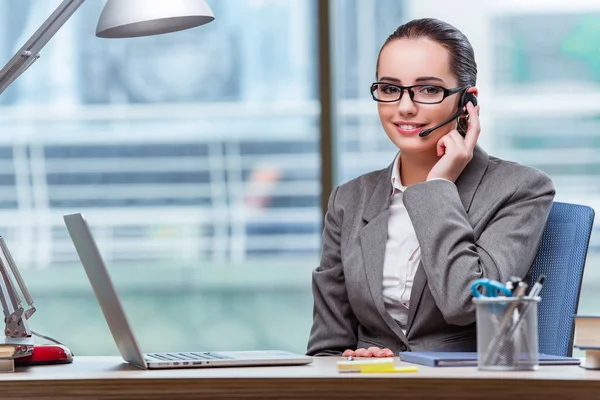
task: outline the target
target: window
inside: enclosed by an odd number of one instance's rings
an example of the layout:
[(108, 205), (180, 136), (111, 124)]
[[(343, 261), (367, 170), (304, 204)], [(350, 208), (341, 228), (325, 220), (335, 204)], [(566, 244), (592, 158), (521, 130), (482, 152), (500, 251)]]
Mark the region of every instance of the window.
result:
[[(35, 330), (57, 338), (78, 354), (116, 354), (116, 348), (62, 221), (62, 214), (84, 212), (91, 226), (143, 349), (149, 351), (279, 348), (304, 353), (312, 316), (311, 271), (318, 263), (321, 223), (318, 142), (319, 111), (316, 84), (315, 5), (313, 0), (209, 0), (217, 21), (202, 27), (169, 35), (123, 40), (105, 40), (94, 37), (94, 28), (103, 2), (86, 2), (41, 53), (42, 57), (2, 96), (1, 116), (5, 133), (0, 138), (0, 228), (36, 302), (37, 311), (30, 323)], [(0, 52), (7, 61), (60, 2), (43, 0), (0, 3), (6, 42)]]
[(600, 14), (588, 13), (559, 13), (547, 14), (540, 10), (537, 14), (498, 16), (493, 22), (495, 63), (494, 64), (494, 82), (498, 90), (527, 93), (533, 91), (555, 95), (559, 91), (569, 92), (575, 90), (582, 92), (597, 91), (600, 86), (600, 56), (596, 50)]
[[(0, 232), (8, 244), (38, 307), (30, 326), (67, 344), (77, 354), (116, 354), (116, 349), (63, 223), (62, 214), (85, 212), (143, 349), (148, 351), (279, 348), (304, 353), (312, 318), (311, 271), (318, 265), (322, 227), (320, 171), (317, 0), (207, 0), (218, 19), (200, 28), (167, 35), (125, 40), (99, 40), (93, 33), (103, 2), (86, 2), (41, 53), (41, 58), (0, 97), (0, 172)], [(383, 131), (368, 90), (375, 77), (376, 58), (385, 38), (404, 22), (422, 16), (438, 17), (455, 25), (468, 35), (477, 55), (483, 131), (479, 142), (490, 154), (538, 167), (550, 174), (558, 189), (557, 200), (588, 204), (600, 211), (599, 165), (595, 156), (600, 143), (600, 63), (596, 49), (600, 8), (595, 0), (531, 2), (469, 2), (467, 9), (439, 0), (332, 0), (333, 84), (336, 106), (336, 185), (391, 163), (397, 150)], [(8, 60), (61, 2), (57, 0), (29, 0), (0, 2), (0, 57)], [(594, 313), (600, 248), (593, 234), (579, 310)]]
[[(600, 188), (598, 184), (600, 169), (596, 154), (600, 141), (600, 58), (596, 45), (600, 20), (600, 9), (591, 2), (581, 2), (575, 11), (564, 4), (562, 10), (547, 11), (541, 7), (519, 12), (519, 8), (508, 8), (492, 15), (493, 80), (495, 111), (493, 117), (493, 141), (496, 155), (537, 167), (550, 175), (557, 189), (556, 200), (589, 205), (598, 210), (600, 206)], [(600, 277), (595, 266), (599, 261), (600, 245), (597, 237), (598, 225), (596, 221), (591, 239), (581, 296), (580, 311), (584, 313), (594, 312), (597, 301), (596, 288), (600, 283)]]

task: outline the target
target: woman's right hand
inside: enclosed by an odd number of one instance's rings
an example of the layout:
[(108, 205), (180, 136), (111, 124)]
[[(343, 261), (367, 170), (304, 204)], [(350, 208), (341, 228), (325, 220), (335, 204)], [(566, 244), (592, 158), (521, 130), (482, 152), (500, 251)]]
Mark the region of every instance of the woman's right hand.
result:
[(366, 349), (364, 348), (360, 348), (356, 350), (347, 349), (347, 350), (343, 352), (342, 357), (376, 357), (380, 358), (389, 357), (394, 357), (394, 353), (388, 348), (381, 349), (377, 347), (370, 347)]

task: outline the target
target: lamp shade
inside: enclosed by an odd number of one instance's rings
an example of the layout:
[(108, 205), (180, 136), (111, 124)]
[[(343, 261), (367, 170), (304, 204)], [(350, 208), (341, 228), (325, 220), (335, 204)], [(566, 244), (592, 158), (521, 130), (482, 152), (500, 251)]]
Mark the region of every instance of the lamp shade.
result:
[(204, 0), (108, 0), (101, 14), (96, 31), (96, 36), (103, 38), (124, 38), (155, 35), (183, 30), (209, 23), (214, 20), (214, 16), (210, 8)]

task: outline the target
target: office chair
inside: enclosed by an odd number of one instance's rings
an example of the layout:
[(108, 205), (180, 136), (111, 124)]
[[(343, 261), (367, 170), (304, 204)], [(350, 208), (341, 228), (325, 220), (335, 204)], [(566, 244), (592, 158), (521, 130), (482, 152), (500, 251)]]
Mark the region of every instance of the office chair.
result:
[(554, 202), (544, 231), (538, 253), (530, 271), (533, 283), (542, 274), (546, 274), (546, 279), (540, 295), (542, 299), (538, 307), (538, 326), (539, 352), (553, 355), (566, 356), (572, 356), (574, 328), (573, 316), (577, 311), (584, 268), (595, 213), (591, 207), (566, 203)]

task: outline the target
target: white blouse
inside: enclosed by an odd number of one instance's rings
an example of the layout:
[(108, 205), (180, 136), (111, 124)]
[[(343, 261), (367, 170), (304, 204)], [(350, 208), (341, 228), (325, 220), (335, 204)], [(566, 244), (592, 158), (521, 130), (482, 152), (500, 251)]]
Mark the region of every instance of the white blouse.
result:
[(399, 322), (402, 329), (406, 334), (406, 328), (409, 310), (409, 302), (415, 274), (421, 259), (420, 247), (413, 226), (403, 202), (403, 192), (406, 188), (401, 181), (399, 167), (399, 153), (394, 162), (391, 180), (393, 189), (392, 194), (389, 219), (383, 271), (383, 298), (386, 309), (395, 320)]

